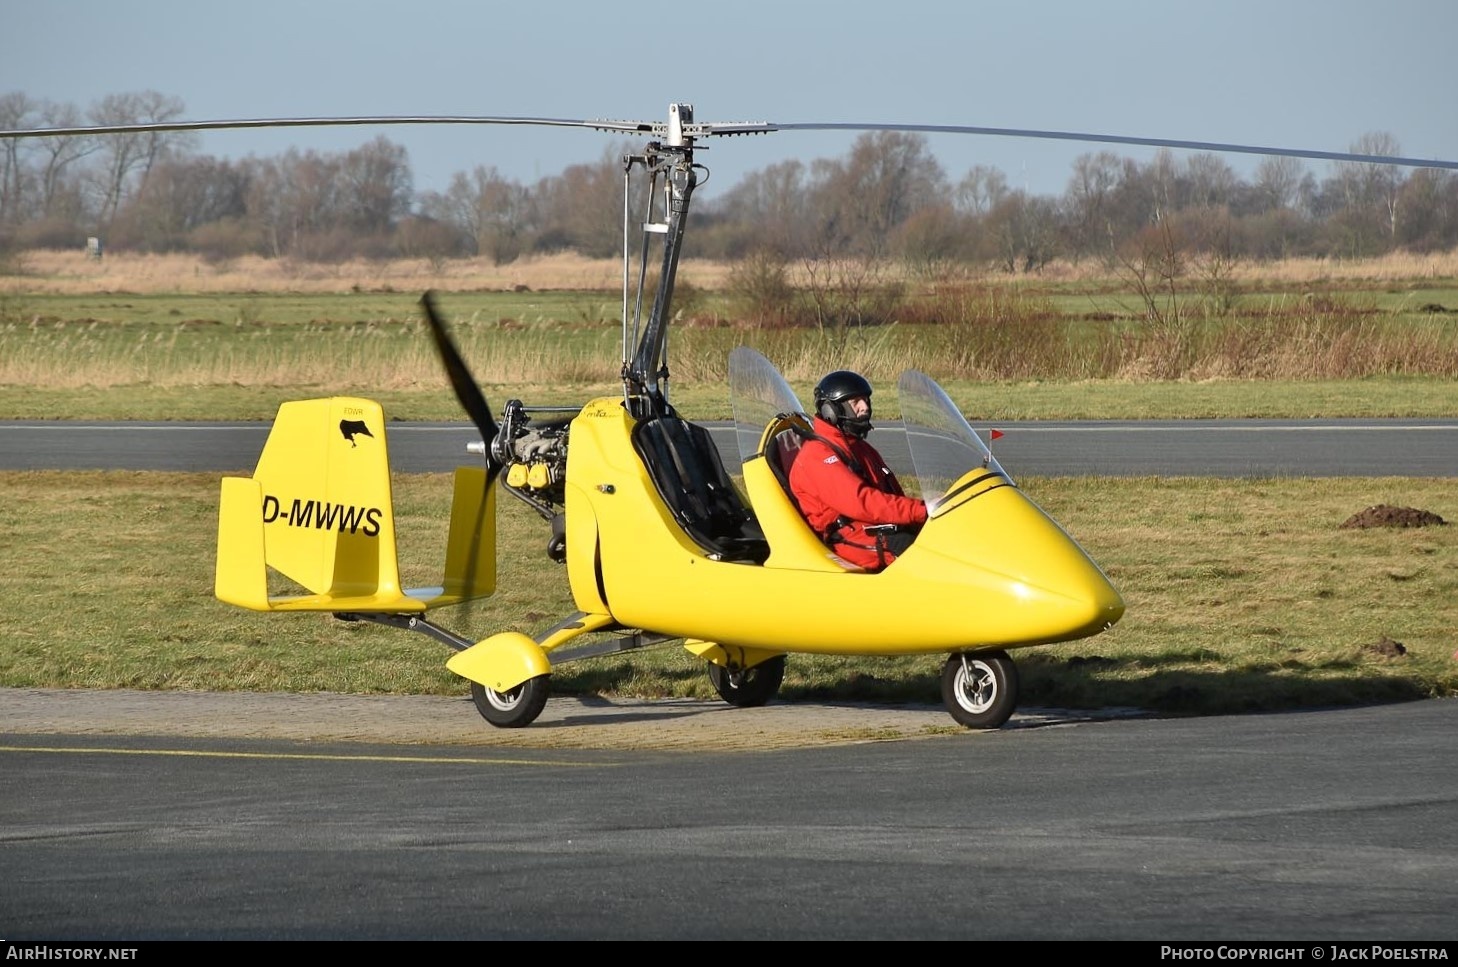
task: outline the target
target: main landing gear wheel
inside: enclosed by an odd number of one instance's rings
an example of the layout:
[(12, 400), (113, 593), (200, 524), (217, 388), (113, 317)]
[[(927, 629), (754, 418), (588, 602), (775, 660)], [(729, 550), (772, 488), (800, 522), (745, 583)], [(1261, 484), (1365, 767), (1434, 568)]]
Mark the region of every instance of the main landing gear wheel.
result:
[(478, 712), (493, 726), (504, 728), (520, 728), (531, 724), (540, 714), (544, 708), (549, 692), (549, 674), (530, 679), (518, 686), (505, 692), (498, 692), (475, 682), (471, 682), (471, 695)]
[(974, 729), (997, 729), (1012, 715), (1018, 699), (1019, 679), (1015, 664), (1003, 651), (952, 654), (943, 667), (941, 679), (941, 690), (944, 703), (951, 716), (961, 725)]
[(710, 663), (708, 667), (709, 678), (720, 696), (731, 705), (742, 708), (762, 706), (777, 694), (783, 680), (786, 663), (785, 655), (779, 655), (747, 669), (733, 670), (715, 663)]

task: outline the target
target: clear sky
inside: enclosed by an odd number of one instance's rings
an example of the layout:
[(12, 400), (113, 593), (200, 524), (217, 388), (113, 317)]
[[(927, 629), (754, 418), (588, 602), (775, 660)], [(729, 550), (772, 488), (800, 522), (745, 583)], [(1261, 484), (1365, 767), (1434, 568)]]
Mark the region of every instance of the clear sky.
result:
[[(698, 121), (929, 123), (1069, 131), (1346, 152), (1364, 133), (1390, 133), (1405, 156), (1458, 160), (1458, 74), (1452, 65), (1458, 6), (1453, 0), (997, 0), (696, 0), (539, 0), (412, 0), (257, 0), (225, 4), (193, 0), (0, 0), (0, 89), (87, 108), (108, 94), (153, 90), (182, 99), (185, 120), (370, 115), (484, 115), (665, 120), (670, 102), (691, 102)], [(585, 128), (453, 127), (210, 132), (202, 135), (200, 150), (220, 157), (275, 156), (291, 146), (329, 152), (349, 150), (380, 134), (406, 147), (418, 190), (444, 190), (452, 174), (486, 164), (527, 185), (575, 163), (599, 161), (621, 142)], [(1000, 168), (1013, 186), (1043, 195), (1063, 192), (1078, 154), (1102, 150), (1147, 161), (1154, 149), (963, 135), (933, 135), (929, 146), (954, 182), (977, 163)], [(754, 138), (710, 139), (697, 157), (712, 170), (707, 196), (778, 160), (844, 157), (855, 133), (779, 132)], [(1246, 178), (1260, 158), (1227, 154), (1226, 159)], [(1308, 170), (1325, 177), (1328, 162), (1307, 161)]]

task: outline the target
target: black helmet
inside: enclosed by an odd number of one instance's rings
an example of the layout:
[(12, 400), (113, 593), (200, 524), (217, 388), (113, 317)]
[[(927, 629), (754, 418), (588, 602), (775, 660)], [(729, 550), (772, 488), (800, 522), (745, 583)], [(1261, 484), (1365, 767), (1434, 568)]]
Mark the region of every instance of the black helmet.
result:
[[(870, 398), (872, 394), (872, 387), (864, 377), (852, 371), (840, 370), (827, 374), (814, 388), (814, 397), (817, 413), (823, 419), (847, 432), (863, 438), (871, 428)], [(865, 397), (869, 408), (864, 417), (857, 417), (843, 402), (854, 397)]]

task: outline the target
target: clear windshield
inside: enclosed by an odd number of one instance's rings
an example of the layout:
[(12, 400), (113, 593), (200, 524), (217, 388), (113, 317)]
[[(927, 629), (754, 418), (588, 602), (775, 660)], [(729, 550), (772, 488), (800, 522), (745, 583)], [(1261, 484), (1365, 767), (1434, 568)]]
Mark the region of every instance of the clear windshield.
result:
[(920, 371), (908, 370), (898, 380), (899, 399), (912, 462), (924, 496), (934, 513), (937, 501), (970, 469), (981, 468), (1006, 475), (987, 446), (938, 384)]
[[(894, 470), (910, 469), (919, 485), (916, 491), (926, 497), (934, 509), (937, 500), (973, 467), (1006, 474), (948, 396), (929, 376), (914, 370), (903, 373), (898, 383), (902, 422), (876, 421), (878, 429), (872, 439)], [(737, 443), (742, 463), (757, 454), (764, 430), (775, 417), (791, 412), (809, 415), (779, 371), (760, 353), (747, 347), (737, 347), (729, 356), (729, 380)]]
[(728, 362), (729, 378), (736, 439), (742, 464), (757, 453), (762, 435), (771, 421), (781, 414), (806, 412), (785, 379), (768, 359), (755, 350), (741, 346), (731, 351)]

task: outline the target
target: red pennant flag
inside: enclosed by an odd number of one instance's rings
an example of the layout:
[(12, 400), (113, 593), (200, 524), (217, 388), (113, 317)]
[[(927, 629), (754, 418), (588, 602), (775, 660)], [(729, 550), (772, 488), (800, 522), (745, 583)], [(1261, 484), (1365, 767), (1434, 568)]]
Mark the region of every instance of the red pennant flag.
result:
[(1000, 438), (1004, 435), (1001, 430), (995, 429), (991, 429), (990, 434), (990, 440), (996, 440)]

